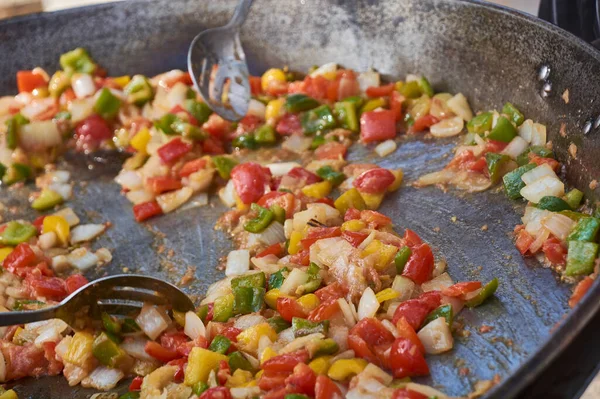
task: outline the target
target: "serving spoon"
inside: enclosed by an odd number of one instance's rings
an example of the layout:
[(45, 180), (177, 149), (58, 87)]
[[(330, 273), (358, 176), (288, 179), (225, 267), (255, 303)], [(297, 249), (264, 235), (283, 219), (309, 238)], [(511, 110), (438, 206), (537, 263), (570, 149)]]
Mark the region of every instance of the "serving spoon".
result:
[(203, 99), (212, 110), (222, 117), (228, 120), (237, 121), (244, 117), (248, 109), (250, 97), (249, 73), (239, 35), (239, 31), (247, 16), (253, 0), (240, 0), (230, 21), (224, 26), (205, 30), (196, 36), (192, 42), (188, 54), (188, 70), (195, 85)]

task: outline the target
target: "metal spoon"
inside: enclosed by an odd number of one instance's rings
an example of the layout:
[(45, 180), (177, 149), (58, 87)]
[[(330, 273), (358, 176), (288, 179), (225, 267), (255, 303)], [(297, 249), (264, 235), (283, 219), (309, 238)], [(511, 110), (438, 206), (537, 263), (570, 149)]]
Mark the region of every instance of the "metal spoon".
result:
[[(190, 46), (188, 57), (188, 69), (193, 81), (202, 97), (212, 110), (225, 119), (236, 121), (244, 117), (248, 109), (250, 97), (249, 74), (239, 36), (239, 31), (249, 12), (253, 0), (240, 0), (231, 20), (226, 26), (205, 30), (195, 37)], [(228, 84), (227, 102), (223, 104), (223, 95)], [(212, 68), (219, 66), (215, 73)]]

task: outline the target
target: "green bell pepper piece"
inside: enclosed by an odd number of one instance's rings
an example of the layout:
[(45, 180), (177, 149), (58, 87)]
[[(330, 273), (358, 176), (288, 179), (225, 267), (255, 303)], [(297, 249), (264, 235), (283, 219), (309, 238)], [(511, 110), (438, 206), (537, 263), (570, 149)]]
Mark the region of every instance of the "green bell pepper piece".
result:
[(310, 399), (310, 397), (306, 395), (302, 394), (286, 394), (284, 398), (285, 399)]
[(263, 231), (270, 225), (274, 218), (274, 214), (270, 210), (253, 203), (251, 206), (251, 210), (257, 213), (257, 216), (245, 223), (244, 228), (247, 231), (253, 233), (259, 233)]
[(337, 123), (328, 105), (324, 104), (303, 114), (301, 118), (301, 121), (305, 134), (313, 134), (319, 131), (324, 131), (336, 127)]
[(335, 171), (331, 166), (327, 165), (319, 168), (315, 173), (324, 180), (329, 181), (333, 186), (337, 186), (341, 184), (346, 178), (345, 174), (341, 172)]
[(494, 278), (483, 287), (477, 296), (467, 301), (465, 304), (468, 307), (476, 307), (480, 305), (487, 299), (493, 295), (496, 291), (498, 287), (499, 282), (497, 278)]
[(118, 113), (121, 106), (121, 100), (117, 97), (107, 88), (103, 88), (100, 93), (94, 105), (94, 111), (98, 114), (103, 118), (107, 120), (113, 119)]
[(528, 148), (522, 153), (518, 156), (516, 160), (519, 166), (522, 166), (530, 163), (529, 154), (532, 152), (537, 155), (543, 158), (555, 158), (552, 150), (550, 150), (543, 146), (532, 146)]
[(264, 124), (264, 125), (260, 127), (254, 132), (254, 136), (257, 143), (264, 145), (268, 145), (275, 144), (277, 140), (277, 136), (275, 130), (272, 126), (268, 124)]
[(274, 217), (274, 220), (282, 224), (284, 224), (284, 223), (286, 219), (286, 213), (285, 209), (280, 206), (276, 204), (274, 204), (268, 209), (273, 213)]
[(276, 316), (269, 318), (267, 321), (272, 328), (278, 333), (291, 327), (291, 324), (284, 319), (280, 316)]
[(553, 196), (543, 196), (537, 205), (537, 208), (554, 212), (558, 212), (566, 210), (571, 210), (571, 208), (567, 202), (560, 198)]
[(37, 310), (43, 308), (45, 305), (45, 303), (37, 300), (30, 300), (22, 299), (20, 300), (15, 300), (15, 303), (13, 307), (13, 310), (17, 311), (32, 310)]
[(11, 185), (18, 182), (28, 180), (32, 175), (32, 171), (30, 167), (24, 164), (17, 163), (13, 163), (3, 175), (2, 182), (7, 185)]
[(412, 81), (410, 82), (405, 82), (402, 86), (399, 91), (403, 96), (409, 99), (412, 99), (420, 97), (423, 93), (422, 88), (418, 81)]
[(265, 289), (263, 288), (239, 287), (233, 290), (234, 296), (233, 314), (246, 314), (259, 311), (262, 309), (264, 302)]
[(140, 397), (140, 392), (135, 391), (131, 391), (119, 396), (119, 398), (117, 399), (139, 399)]
[(318, 134), (314, 136), (309, 149), (314, 150), (316, 149), (327, 142), (324, 136), (320, 134)]
[(303, 94), (293, 94), (288, 96), (286, 100), (285, 107), (288, 112), (295, 113), (306, 111), (310, 110), (319, 106), (319, 102), (312, 98)]
[(2, 232), (1, 239), (2, 244), (11, 246), (15, 246), (23, 242), (25, 242), (37, 234), (37, 229), (32, 225), (26, 222), (22, 223), (15, 221), (10, 221), (6, 226), (5, 230)]
[(598, 244), (592, 242), (578, 241), (568, 241), (568, 248), (565, 274), (568, 276), (573, 276), (588, 275), (593, 272), (596, 258), (598, 253)]
[(513, 124), (504, 116), (499, 116), (495, 126), (491, 130), (487, 137), (489, 139), (509, 143), (517, 134), (517, 130)]
[(259, 273), (254, 273), (234, 278), (231, 280), (231, 284), (232, 290), (234, 290), (240, 287), (257, 288), (264, 288), (266, 281), (266, 277), (264, 272), (257, 272)]
[(207, 321), (206, 319), (210, 310), (209, 306), (207, 304), (203, 304), (205, 305), (202, 305), (198, 308), (197, 313), (198, 316), (206, 325)]
[(369, 112), (381, 107), (385, 107), (387, 103), (385, 99), (386, 98), (379, 97), (381, 98), (376, 98), (368, 100), (361, 108), (360, 110), (360, 114), (367, 112)]
[(600, 219), (593, 217), (582, 217), (577, 223), (567, 238), (567, 241), (580, 241), (595, 242), (597, 237), (598, 232), (600, 228)]
[(237, 161), (229, 157), (225, 156), (213, 156), (212, 160), (221, 178), (226, 179), (230, 178), (231, 171), (238, 163)]
[(154, 126), (165, 134), (170, 136), (171, 135), (176, 135), (178, 132), (174, 129), (173, 125), (177, 122), (181, 121), (175, 114), (167, 113), (159, 119), (154, 122)]
[(325, 338), (327, 339), (314, 340), (306, 344), (306, 349), (308, 350), (310, 358), (313, 359), (319, 356), (332, 355), (336, 353), (339, 349), (337, 342), (330, 338)]
[(141, 329), (133, 318), (125, 318), (123, 321), (122, 326), (122, 330), (121, 328), (122, 333), (132, 333), (136, 332), (141, 331)]
[(348, 101), (342, 101), (334, 104), (334, 113), (337, 120), (342, 128), (347, 129), (354, 132), (357, 132), (359, 128), (359, 123), (358, 119), (357, 114), (356, 104), (352, 102)]
[(276, 289), (280, 288), (283, 283), (283, 282), (289, 273), (289, 269), (287, 267), (283, 267), (275, 273), (271, 274), (269, 278), (269, 282), (268, 283), (269, 289)]
[(47, 188), (42, 190), (39, 197), (34, 200), (31, 205), (33, 209), (40, 211), (46, 210), (51, 208), (57, 205), (62, 203), (64, 200), (62, 196), (56, 192)]
[(422, 325), (424, 326), (435, 320), (440, 317), (444, 317), (449, 327), (453, 326), (452, 325), (453, 319), (453, 312), (451, 304), (447, 304), (439, 307), (428, 314)]
[(56, 120), (71, 120), (72, 116), (70, 112), (66, 111), (61, 111), (54, 115), (53, 119)]
[(394, 261), (398, 275), (402, 274), (407, 263), (412, 253), (411, 249), (407, 246), (403, 246), (403, 247), (399, 249), (395, 256)]
[(141, 75), (134, 75), (130, 82), (125, 86), (124, 91), (127, 96), (127, 102), (140, 106), (152, 100), (154, 93), (151, 85), (149, 81), (145, 76)]
[(523, 174), (535, 168), (537, 166), (534, 164), (527, 164), (516, 169), (508, 173), (503, 176), (503, 181), (504, 189), (508, 197), (513, 200), (521, 198), (520, 190), (526, 185), (521, 178)]
[(320, 274), (320, 270), (319, 266), (315, 263), (311, 262), (307, 271), (307, 273), (309, 276), (309, 280), (304, 284), (299, 287), (299, 291), (303, 294), (310, 293), (316, 291), (321, 285), (322, 279)]
[(19, 113), (16, 114), (5, 122), (7, 127), (6, 134), (6, 144), (9, 149), (13, 149), (17, 148), (18, 144), (18, 138), (19, 128), (24, 125), (29, 123), (29, 120), (25, 117)]
[(112, 340), (109, 337), (104, 331), (94, 340), (92, 351), (95, 358), (102, 364), (112, 368), (118, 368), (131, 360), (128, 354), (122, 349)]
[(584, 194), (579, 190), (575, 188), (566, 193), (565, 196), (565, 200), (569, 205), (571, 209), (577, 209), (579, 206), (583, 198)]
[(418, 81), (418, 82), (421, 92), (429, 97), (433, 97), (434, 95), (434, 91), (430, 83), (427, 78), (423, 76)]
[(245, 148), (253, 150), (259, 149), (259, 145), (256, 140), (253, 134), (247, 133), (249, 134), (244, 134), (237, 137), (232, 141), (232, 146), (239, 148)]
[(209, 118), (212, 113), (212, 111), (208, 105), (203, 102), (197, 101), (194, 99), (186, 99), (184, 102), (184, 109), (192, 115), (197, 121), (200, 126), (206, 122)]
[(0, 178), (1, 180), (7, 171), (7, 169), (5, 165), (1, 163), (0, 164)]
[(513, 122), (516, 126), (520, 126), (524, 121), (525, 120), (524, 116), (512, 103), (508, 102), (503, 106), (501, 113), (507, 116), (508, 116), (509, 120)]
[(564, 211), (560, 211), (559, 213), (568, 217), (574, 221), (578, 222), (580, 220), (583, 218), (590, 216), (579, 212), (578, 212), (567, 210)]
[(59, 61), (62, 68), (66, 72), (75, 72), (91, 74), (95, 71), (97, 66), (84, 48), (77, 48), (73, 50), (68, 52), (61, 55)]
[(213, 339), (208, 349), (214, 352), (222, 354), (226, 354), (229, 349), (231, 345), (231, 341), (226, 337), (222, 335), (216, 335)]
[(297, 317), (292, 317), (292, 328), (294, 335), (296, 338), (308, 335), (315, 333), (322, 333), (325, 335), (327, 335), (329, 327), (329, 320), (326, 320), (318, 322), (313, 322), (309, 320)]
[(356, 95), (358, 96), (353, 96), (343, 99), (344, 102), (350, 102), (354, 104), (355, 104), (356, 109), (358, 109), (364, 104), (364, 100), (363, 97)]
[(482, 135), (487, 131), (491, 130), (493, 120), (493, 116), (492, 112), (485, 112), (480, 114), (479, 114), (472, 118), (467, 124), (467, 128), (468, 132), (477, 134)]
[(488, 171), (492, 184), (496, 184), (502, 177), (502, 173), (506, 164), (510, 161), (510, 157), (507, 155), (489, 152), (485, 154)]
[(104, 329), (108, 332), (117, 335), (121, 333), (122, 327), (120, 321), (116, 318), (105, 312), (103, 312), (101, 316), (102, 321)]
[(241, 352), (237, 351), (232, 353), (228, 356), (228, 361), (232, 374), (238, 369), (254, 372), (254, 369), (248, 359), (241, 353)]
[(234, 297), (233, 293), (216, 298), (214, 302), (213, 309), (213, 320), (217, 322), (225, 322), (233, 315)]
[(58, 70), (51, 77), (49, 82), (48, 87), (50, 94), (53, 98), (59, 98), (64, 91), (71, 86), (71, 77), (72, 73)]
[(204, 392), (209, 389), (209, 385), (205, 382), (204, 381), (200, 381), (195, 384), (194, 384), (192, 388), (192, 392), (196, 395), (199, 396)]

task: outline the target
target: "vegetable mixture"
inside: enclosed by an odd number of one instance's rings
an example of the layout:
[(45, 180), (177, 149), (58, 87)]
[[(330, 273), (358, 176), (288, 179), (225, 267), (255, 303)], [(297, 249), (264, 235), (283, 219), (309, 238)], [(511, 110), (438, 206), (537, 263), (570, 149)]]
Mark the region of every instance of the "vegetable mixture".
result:
[[(421, 177), (415, 185), (447, 184), (477, 192), (502, 183), (509, 198), (529, 201), (521, 226), (515, 227), (516, 245), (523, 255), (543, 254), (566, 277), (586, 276), (575, 289), (572, 306), (584, 295), (594, 278), (600, 220), (582, 208), (583, 193), (575, 189), (565, 192), (544, 126), (525, 119), (514, 104), (474, 116), (464, 94), (435, 93), (426, 78), (410, 74), (405, 80), (383, 84), (377, 71), (358, 73), (330, 63), (313, 69), (304, 78), (286, 69), (270, 69), (259, 77), (250, 77), (252, 99), (248, 113), (238, 124), (221, 119), (199, 98), (187, 73), (175, 70), (151, 78), (140, 75), (111, 77), (81, 47), (59, 57), (62, 69), (50, 76), (40, 68), (17, 73), (18, 96), (0, 98), (0, 117), (4, 126), (0, 148), (0, 175), (4, 187), (35, 180), (37, 189), (30, 206), (45, 213), (34, 221), (13, 220), (0, 226), (1, 311), (36, 309), (56, 303), (88, 282), (79, 272), (112, 260), (108, 249), (91, 250), (91, 241), (110, 225), (84, 224), (70, 208), (56, 209), (71, 197), (70, 174), (52, 165), (66, 149), (88, 152), (113, 148), (130, 154), (116, 180), (133, 206), (133, 215), (138, 222), (174, 211), (186, 203), (195, 207), (209, 203), (207, 193), (216, 186), (220, 200), (232, 209), (222, 215), (217, 226), (229, 233), (239, 248), (226, 255), (225, 278), (211, 286), (195, 312), (180, 313), (164, 307), (145, 305), (139, 313), (126, 318), (103, 314), (100, 322), (79, 314), (70, 325), (58, 319), (0, 330), (0, 382), (35, 376), (63, 374), (70, 384), (108, 391), (128, 377), (134, 377), (124, 398), (265, 398), (269, 399), (338, 398), (442, 399), (447, 396), (433, 388), (412, 382), (411, 378), (430, 374), (426, 358), (453, 350), (453, 320), (463, 308), (484, 305), (498, 288), (499, 280), (455, 282), (446, 271), (446, 261), (413, 231), (399, 227), (377, 210), (387, 194), (400, 189), (404, 172), (369, 164), (350, 164), (344, 159), (352, 142), (376, 143), (375, 152), (382, 157), (395, 151), (400, 134), (425, 134), (440, 138), (460, 135), (466, 127), (465, 141), (445, 170)], [(17, 398), (15, 391), (6, 390), (0, 399)]]

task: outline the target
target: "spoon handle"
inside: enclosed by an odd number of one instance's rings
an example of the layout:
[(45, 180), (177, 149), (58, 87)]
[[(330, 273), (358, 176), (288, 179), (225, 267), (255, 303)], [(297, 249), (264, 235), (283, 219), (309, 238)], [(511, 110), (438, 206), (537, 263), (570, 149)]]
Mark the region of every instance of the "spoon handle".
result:
[(57, 318), (57, 311), (61, 305), (42, 309), (38, 310), (28, 311), (22, 311), (4, 312), (0, 313), (0, 327), (24, 324), (41, 321)]
[(250, 10), (253, 0), (240, 0), (237, 6), (231, 19), (227, 25), (230, 27), (241, 27), (245, 20)]

